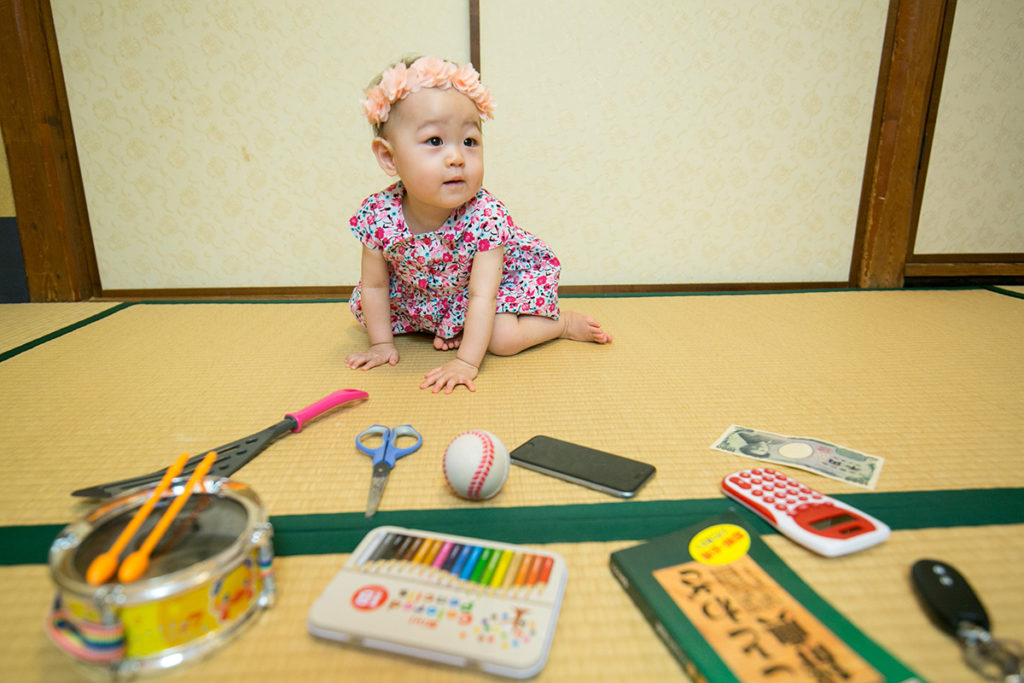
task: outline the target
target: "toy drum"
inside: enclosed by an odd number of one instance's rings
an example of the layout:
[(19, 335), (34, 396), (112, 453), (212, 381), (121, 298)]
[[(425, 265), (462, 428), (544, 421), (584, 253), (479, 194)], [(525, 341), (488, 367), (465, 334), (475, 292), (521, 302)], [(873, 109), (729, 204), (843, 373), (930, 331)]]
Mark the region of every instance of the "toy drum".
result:
[[(85, 579), (92, 560), (109, 550), (141, 506), (151, 497), (156, 487), (142, 488), (106, 503), (82, 519), (66, 527), (53, 542), (49, 554), (50, 571), (58, 590), (46, 629), (54, 643), (83, 663), (119, 674), (131, 674), (164, 669), (204, 655), (236, 633), (261, 608), (271, 607), (274, 597), (272, 529), (258, 496), (244, 484), (209, 476), (200, 482), (152, 551), (146, 571), (135, 581), (120, 584), (114, 577), (107, 583), (92, 586)], [(123, 552), (122, 558), (138, 548), (186, 483), (180, 479), (162, 497)]]

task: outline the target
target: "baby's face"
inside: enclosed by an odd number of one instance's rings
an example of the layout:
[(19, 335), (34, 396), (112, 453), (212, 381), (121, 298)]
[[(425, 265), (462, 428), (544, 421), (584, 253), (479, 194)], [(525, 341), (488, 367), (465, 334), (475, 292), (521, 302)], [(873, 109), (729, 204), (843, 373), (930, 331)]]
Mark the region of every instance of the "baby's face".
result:
[(483, 183), (483, 150), (480, 118), (475, 103), (456, 89), (426, 88), (413, 93), (393, 106), (390, 117), (383, 130), (383, 136), (391, 146), (396, 169), (406, 189), (407, 199), (418, 204), (418, 208), (447, 213), (473, 198)]

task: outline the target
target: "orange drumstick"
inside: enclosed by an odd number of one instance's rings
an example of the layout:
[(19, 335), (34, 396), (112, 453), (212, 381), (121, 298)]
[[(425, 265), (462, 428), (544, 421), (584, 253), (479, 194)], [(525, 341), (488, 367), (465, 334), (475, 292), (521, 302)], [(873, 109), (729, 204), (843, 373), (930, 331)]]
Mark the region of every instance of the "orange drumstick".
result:
[(86, 573), (86, 579), (89, 584), (96, 585), (103, 583), (109, 579), (116, 571), (120, 554), (124, 548), (148, 517), (153, 508), (170, 486), (174, 478), (180, 473), (189, 457), (188, 453), (183, 453), (179, 457), (166, 472), (151, 496), (138, 510), (108, 551), (99, 555), (93, 559)]
[(118, 577), (121, 582), (125, 583), (133, 581), (143, 574), (148, 567), (150, 554), (165, 532), (187, 501), (191, 494), (194, 487), (207, 473), (217, 455), (215, 451), (210, 451), (195, 470), (186, 484), (184, 489), (174, 500), (139, 549), (125, 558), (120, 567)]

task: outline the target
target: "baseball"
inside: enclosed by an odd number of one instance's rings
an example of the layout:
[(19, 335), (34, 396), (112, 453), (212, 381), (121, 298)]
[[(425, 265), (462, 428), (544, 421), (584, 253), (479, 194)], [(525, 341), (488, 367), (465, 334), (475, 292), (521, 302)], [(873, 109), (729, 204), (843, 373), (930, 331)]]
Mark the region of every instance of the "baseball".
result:
[(509, 452), (503, 443), (492, 433), (482, 430), (472, 430), (461, 433), (451, 441), (444, 454), (443, 469), (447, 483), (458, 495), (471, 500), (486, 500), (497, 494), (505, 482), (508, 475), (510, 464)]

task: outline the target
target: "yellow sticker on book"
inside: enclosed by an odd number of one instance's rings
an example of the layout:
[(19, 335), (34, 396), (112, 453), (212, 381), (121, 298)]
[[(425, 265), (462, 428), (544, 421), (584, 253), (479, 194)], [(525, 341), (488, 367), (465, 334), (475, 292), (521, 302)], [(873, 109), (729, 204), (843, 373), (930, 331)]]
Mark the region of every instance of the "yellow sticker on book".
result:
[(696, 560), (705, 564), (716, 565), (728, 564), (747, 554), (750, 547), (750, 536), (744, 528), (733, 524), (717, 524), (704, 529), (694, 536), (689, 545), (689, 553)]
[[(872, 666), (821, 622), (744, 551), (731, 562), (693, 561), (653, 571), (653, 576), (730, 670), (741, 681), (783, 680), (789, 682), (841, 681), (845, 683), (879, 683), (883, 678)], [(738, 536), (723, 528), (733, 525), (718, 525), (704, 530), (697, 537), (716, 529), (707, 548), (722, 547), (713, 557), (718, 558), (735, 553), (734, 548), (741, 544)], [(725, 542), (730, 538), (736, 539), (731, 545)]]

